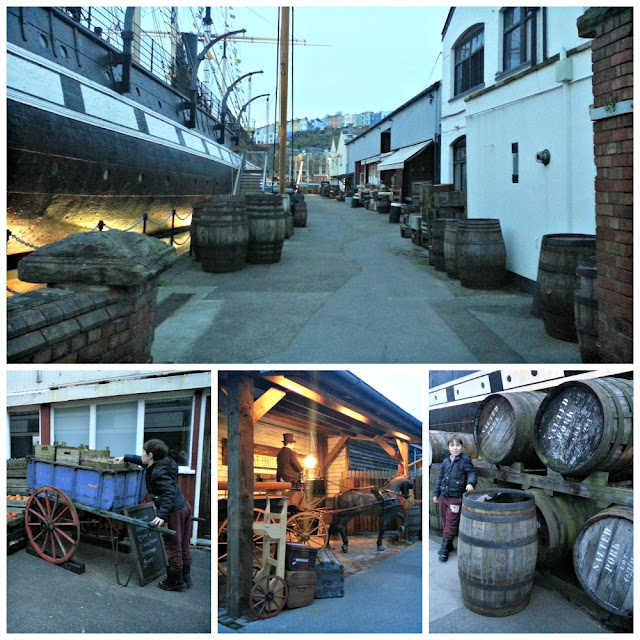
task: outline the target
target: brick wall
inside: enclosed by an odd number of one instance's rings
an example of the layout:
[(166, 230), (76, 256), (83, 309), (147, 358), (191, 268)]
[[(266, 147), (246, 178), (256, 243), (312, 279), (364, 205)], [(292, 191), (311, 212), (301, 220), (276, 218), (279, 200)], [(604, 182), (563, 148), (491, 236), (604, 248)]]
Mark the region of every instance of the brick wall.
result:
[(7, 298), (7, 360), (12, 363), (149, 363), (155, 325), (155, 314), (158, 280), (154, 279), (135, 287), (78, 287), (74, 290), (53, 288), (37, 290)]
[(599, 305), (599, 348), (601, 362), (633, 362), (632, 324), (633, 266), (633, 114), (624, 110), (624, 102), (633, 99), (633, 10), (629, 8), (589, 9), (578, 23), (580, 36), (592, 38), (593, 91), (594, 97), (594, 153), (597, 172), (595, 181), (596, 214), (597, 281)]

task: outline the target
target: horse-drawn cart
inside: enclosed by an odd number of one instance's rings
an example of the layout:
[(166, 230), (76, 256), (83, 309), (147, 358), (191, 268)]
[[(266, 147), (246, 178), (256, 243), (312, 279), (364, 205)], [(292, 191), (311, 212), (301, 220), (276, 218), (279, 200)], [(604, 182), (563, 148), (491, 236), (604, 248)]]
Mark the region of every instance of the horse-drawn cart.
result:
[[(335, 532), (340, 534), (343, 542), (342, 549), (345, 554), (348, 550), (348, 541), (345, 530), (346, 525), (353, 517), (366, 513), (379, 516), (381, 524), (377, 544), (378, 550), (383, 550), (382, 541), (383, 534), (390, 522), (397, 517), (402, 518), (400, 495), (406, 500), (409, 496), (408, 490), (413, 486), (407, 476), (395, 476), (383, 487), (371, 487), (347, 490), (337, 495), (333, 509), (316, 506), (324, 501), (324, 497), (309, 501), (305, 496), (304, 487), (293, 489), (291, 483), (254, 483), (256, 491), (268, 492), (278, 491), (282, 496), (267, 496), (266, 501), (270, 500), (271, 508), (275, 508), (284, 502), (284, 509), (289, 503), (289, 514), (286, 523), (286, 540), (319, 549), (329, 546), (329, 535)], [(260, 502), (254, 509), (254, 573), (259, 564), (264, 542), (259, 529), (255, 525), (268, 520)], [(225, 517), (220, 524), (218, 535), (218, 567), (221, 574), (226, 575), (227, 541), (227, 521)], [(227, 490), (227, 482), (219, 482), (219, 490)]]
[[(101, 529), (109, 531), (108, 538), (114, 545), (127, 535), (123, 526), (114, 526), (114, 521), (168, 535), (175, 535), (175, 531), (154, 525), (149, 521), (125, 515), (128, 509), (135, 510), (143, 501), (146, 494), (146, 487), (143, 470), (125, 465), (113, 465), (114, 468), (95, 468), (46, 460), (30, 459), (27, 465), (27, 482), (30, 494), (25, 508), (25, 525), (27, 537), (35, 553), (48, 562), (55, 564), (63, 564), (69, 561), (78, 549), (82, 531)], [(152, 518), (154, 511), (146, 516)]]

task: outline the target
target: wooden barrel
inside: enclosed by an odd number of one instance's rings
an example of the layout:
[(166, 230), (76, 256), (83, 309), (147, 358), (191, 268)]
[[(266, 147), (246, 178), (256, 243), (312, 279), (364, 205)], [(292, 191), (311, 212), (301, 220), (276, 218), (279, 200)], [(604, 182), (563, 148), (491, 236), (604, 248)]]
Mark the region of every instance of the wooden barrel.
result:
[[(447, 440), (454, 434), (450, 432), (440, 431), (433, 431), (429, 430), (429, 449), (431, 458), (433, 463), (441, 463), (444, 459), (450, 455), (447, 444)], [(473, 435), (466, 433), (458, 433), (463, 443), (463, 447), (462, 452), (470, 457), (477, 457), (476, 447)]]
[(568, 381), (554, 388), (543, 401), (536, 416), (533, 437), (535, 449), (542, 462), (552, 470), (574, 477), (583, 477), (594, 471), (608, 471), (611, 479), (621, 480), (632, 478), (633, 454), (633, 381), (618, 378), (608, 377), (590, 380)]
[(388, 192), (379, 192), (378, 196), (377, 205), (377, 209), (378, 213), (383, 214), (389, 214), (391, 207), (391, 202), (390, 198), (391, 194)]
[(244, 201), (241, 197), (229, 196), (218, 196), (207, 202), (195, 205), (193, 209), (197, 222), (195, 238), (202, 269), (207, 272), (220, 273), (236, 271), (242, 269), (245, 264), (249, 235), (249, 226)]
[(442, 531), (442, 525), (440, 513), (440, 504), (433, 502), (433, 492), (442, 466), (441, 462), (436, 464), (432, 464), (429, 468), (429, 494), (428, 498), (429, 504), (429, 529), (439, 533)]
[(506, 276), (505, 266), (506, 262), (506, 248), (503, 238), (499, 219), (482, 218), (478, 219), (459, 220), (457, 228), (457, 264), (461, 285), (468, 288), (495, 289), (503, 286)]
[(432, 220), (431, 229), (431, 251), (433, 255), (433, 266), (439, 271), (445, 271), (445, 265), (444, 242), (446, 223), (452, 220), (456, 221), (455, 219), (443, 218), (436, 218)]
[(445, 225), (443, 245), (445, 268), (448, 277), (455, 279), (458, 279), (457, 254), (457, 231), (459, 219), (448, 218)]
[(576, 269), (581, 259), (595, 257), (595, 236), (584, 234), (549, 234), (542, 237), (537, 280), (538, 297), (545, 329), (548, 335), (564, 341), (577, 342), (574, 309), (574, 293), (577, 283)]
[(406, 510), (405, 518), (407, 537), (409, 540), (416, 539), (421, 539), (422, 527), (422, 512), (420, 504), (414, 504)]
[(581, 359), (583, 363), (601, 363), (598, 345), (598, 308), (596, 270), (596, 258), (585, 258), (578, 265), (576, 269), (576, 275), (578, 279), (577, 287), (574, 293), (574, 310), (577, 338), (580, 348)]
[(286, 219), (280, 196), (273, 194), (246, 193), (244, 196), (249, 224), (249, 239), (246, 258), (247, 262), (259, 264), (275, 263), (280, 260), (286, 229)]
[(351, 204), (351, 208), (356, 208), (360, 207), (360, 197), (357, 193), (352, 196)]
[(546, 394), (541, 392), (505, 392), (488, 395), (479, 405), (474, 420), (474, 441), (480, 457), (490, 463), (507, 465), (519, 462), (530, 468), (536, 468), (541, 464), (533, 445), (533, 431), (536, 414)]
[(293, 215), (293, 227), (306, 227), (307, 221), (307, 217), (308, 211), (306, 202), (300, 201), (294, 202)]
[(605, 510), (590, 518), (578, 534), (573, 551), (574, 570), (582, 586), (592, 599), (608, 611), (627, 618), (633, 615), (633, 509), (616, 506)]
[(571, 562), (574, 543), (581, 528), (589, 518), (598, 511), (595, 502), (580, 497), (561, 494), (547, 495), (543, 489), (532, 488), (527, 490), (535, 496), (538, 537), (538, 546), (536, 566), (539, 569), (547, 569)]
[(534, 495), (516, 489), (490, 489), (469, 491), (463, 498), (458, 541), (458, 571), (464, 605), (474, 613), (492, 617), (500, 617), (514, 614), (525, 608), (529, 601), (533, 584), (537, 553), (537, 525)]

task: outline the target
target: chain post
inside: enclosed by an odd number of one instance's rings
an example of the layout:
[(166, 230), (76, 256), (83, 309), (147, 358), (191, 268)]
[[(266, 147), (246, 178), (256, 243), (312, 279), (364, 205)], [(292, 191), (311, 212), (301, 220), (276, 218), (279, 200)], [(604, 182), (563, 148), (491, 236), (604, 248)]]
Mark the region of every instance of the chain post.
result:
[(143, 215), (143, 234), (147, 235), (146, 234), (146, 227), (147, 223), (148, 215), (149, 214), (145, 213)]
[(176, 210), (175, 208), (170, 212), (172, 213), (171, 234), (171, 241), (170, 243), (172, 247), (174, 243), (174, 234), (175, 222)]
[(104, 221), (100, 220), (97, 225), (97, 227), (99, 231), (103, 231), (105, 225)]

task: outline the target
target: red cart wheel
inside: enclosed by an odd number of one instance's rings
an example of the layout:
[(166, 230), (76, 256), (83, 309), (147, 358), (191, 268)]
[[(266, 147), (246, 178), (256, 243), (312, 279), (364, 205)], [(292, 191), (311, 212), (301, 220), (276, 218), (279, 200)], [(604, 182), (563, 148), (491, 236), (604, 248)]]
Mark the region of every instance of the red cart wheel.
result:
[(74, 554), (79, 544), (80, 532), (80, 525), (78, 515), (75, 507), (67, 495), (55, 487), (46, 486), (38, 489), (29, 497), (26, 508), (25, 526), (28, 539), (38, 556), (49, 562), (56, 564), (62, 564), (70, 559)]
[(266, 619), (276, 616), (284, 607), (286, 603), (288, 595), (288, 588), (286, 583), (282, 577), (274, 575), (268, 575), (257, 581), (250, 592), (249, 603), (250, 608), (254, 616), (259, 619)]

